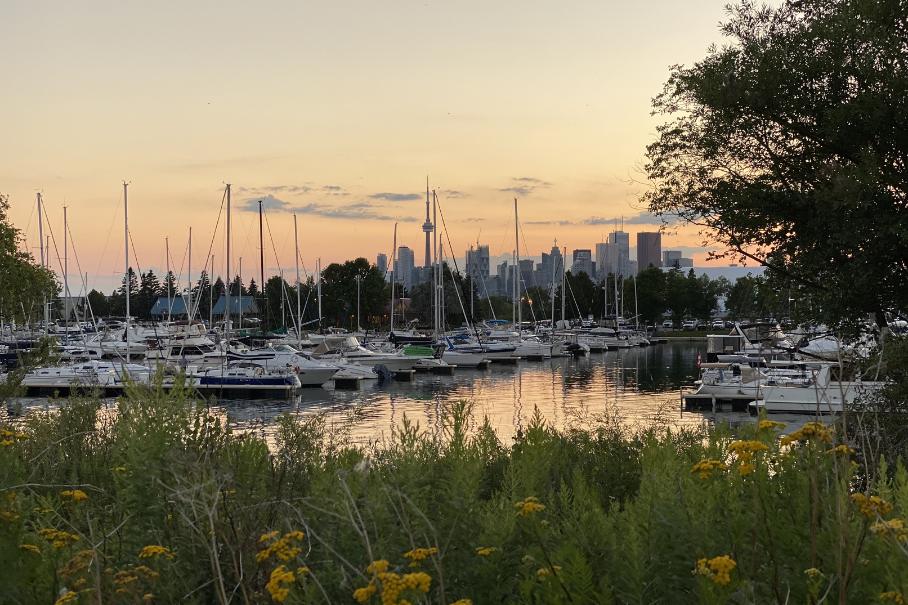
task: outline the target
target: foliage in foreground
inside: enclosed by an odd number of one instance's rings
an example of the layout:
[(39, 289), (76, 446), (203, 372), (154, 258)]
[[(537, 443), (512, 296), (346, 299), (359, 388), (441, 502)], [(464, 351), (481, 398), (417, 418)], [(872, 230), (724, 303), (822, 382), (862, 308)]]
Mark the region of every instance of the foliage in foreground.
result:
[(405, 423), (389, 443), (363, 447), (349, 445), (317, 417), (283, 417), (270, 446), (256, 434), (231, 434), (217, 414), (183, 395), (141, 391), (121, 400), (117, 412), (103, 411), (96, 402), (72, 400), (55, 413), (32, 415), (16, 426), (4, 426), (0, 451), (0, 582), (6, 603), (254, 602), (259, 603), (638, 603), (897, 602), (908, 593), (908, 473), (900, 466), (874, 475), (889, 478), (867, 486), (850, 450), (824, 425), (811, 424), (780, 439), (783, 427), (765, 420), (742, 434), (653, 431), (630, 435), (608, 425), (586, 431), (558, 433), (537, 420), (509, 448), (501, 445), (488, 425), (473, 426), (466, 405), (448, 411), (441, 434), (431, 435)]

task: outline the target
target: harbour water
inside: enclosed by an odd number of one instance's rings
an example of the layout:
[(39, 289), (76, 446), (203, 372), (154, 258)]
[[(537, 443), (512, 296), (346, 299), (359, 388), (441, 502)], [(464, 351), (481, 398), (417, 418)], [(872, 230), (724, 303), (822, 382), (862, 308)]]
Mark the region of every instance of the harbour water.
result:
[(329, 424), (341, 429), (356, 443), (387, 439), (405, 417), (428, 431), (440, 430), (439, 418), (445, 407), (460, 401), (470, 402), (477, 423), (487, 416), (503, 443), (508, 443), (518, 431), (525, 427), (536, 411), (551, 425), (558, 428), (587, 427), (606, 418), (630, 427), (643, 427), (655, 424), (677, 426), (698, 426), (708, 419), (702, 414), (681, 412), (679, 388), (691, 388), (698, 375), (696, 361), (698, 353), (705, 357), (705, 342), (677, 342), (596, 354), (581, 358), (560, 358), (540, 362), (522, 361), (513, 365), (493, 365), (487, 370), (457, 369), (451, 377), (417, 373), (412, 382), (393, 381), (383, 384), (364, 382), (360, 390), (306, 389), (296, 398), (286, 401), (221, 401), (216, 408), (238, 429), (258, 431), (271, 437), (276, 419), (282, 414), (323, 414)]

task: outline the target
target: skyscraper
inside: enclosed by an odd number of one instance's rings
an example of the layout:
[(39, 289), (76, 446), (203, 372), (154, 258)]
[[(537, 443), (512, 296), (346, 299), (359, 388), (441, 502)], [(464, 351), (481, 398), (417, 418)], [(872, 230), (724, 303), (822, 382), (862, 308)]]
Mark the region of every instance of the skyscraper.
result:
[(650, 267), (661, 267), (661, 232), (637, 232), (637, 263), (638, 271), (644, 270)]
[(408, 289), (412, 287), (413, 281), (413, 274), (415, 266), (415, 258), (412, 249), (406, 246), (399, 246), (398, 251), (398, 257), (394, 264), (395, 282), (405, 285), (403, 286)]
[(378, 253), (376, 261), (376, 266), (379, 272), (383, 274), (387, 273), (388, 265), (388, 259), (387, 255), (383, 253)]
[(615, 246), (609, 251), (614, 253), (614, 260), (611, 261), (611, 272), (621, 276), (626, 276), (630, 274), (629, 241), (629, 234), (623, 231), (614, 231), (608, 235), (608, 243)]
[(590, 249), (575, 249), (573, 252), (573, 262), (571, 268), (572, 274), (576, 275), (582, 272), (593, 278), (592, 257), (592, 253)]
[(471, 247), (467, 252), (466, 257), (466, 274), (476, 281), (488, 279), (490, 272), (490, 264), (489, 249), (488, 245), (479, 245), (475, 248)]
[(597, 243), (595, 246), (596, 278), (601, 281), (605, 279), (609, 273), (614, 273), (613, 262), (613, 254), (611, 250), (614, 246), (608, 243)]

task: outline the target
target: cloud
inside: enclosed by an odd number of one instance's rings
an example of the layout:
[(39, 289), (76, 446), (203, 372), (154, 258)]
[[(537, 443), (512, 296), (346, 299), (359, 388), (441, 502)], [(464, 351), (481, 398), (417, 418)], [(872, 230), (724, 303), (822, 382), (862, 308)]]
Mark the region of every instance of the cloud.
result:
[(538, 189), (542, 189), (551, 187), (552, 183), (533, 177), (512, 177), (510, 186), (499, 188), (497, 191), (514, 193), (519, 196), (528, 196)]
[(532, 225), (547, 225), (564, 226), (587, 225), (604, 225), (613, 226), (617, 223), (619, 227), (623, 220), (624, 225), (655, 225), (672, 224), (673, 215), (667, 215), (660, 217), (648, 212), (641, 212), (636, 215), (620, 218), (610, 218), (595, 216), (580, 220), (547, 220), (527, 221), (523, 224)]
[(422, 195), (414, 193), (403, 193), (382, 192), (378, 193), (374, 193), (368, 197), (372, 199), (392, 202), (413, 201), (422, 199)]
[(456, 198), (463, 198), (468, 196), (465, 192), (457, 190), (440, 190), (439, 193), (443, 195), (443, 197), (455, 199)]
[(474, 223), (481, 222), (485, 222), (486, 220), (485, 218), (479, 217), (469, 217), (465, 219), (464, 218), (463, 222)]
[(349, 195), (349, 191), (348, 193), (343, 186), (330, 184), (321, 187), (321, 191), (327, 195), (334, 196), (345, 196)]
[(289, 211), (335, 219), (351, 220), (370, 220), (412, 222), (417, 220), (413, 217), (397, 217), (377, 212), (366, 202), (358, 202), (341, 206), (331, 206), (319, 203), (312, 203), (288, 209)]
[(287, 211), (291, 205), (287, 202), (277, 198), (270, 194), (264, 196), (248, 198), (239, 204), (238, 211), (258, 212), (259, 206), (261, 200), (263, 209), (269, 211)]

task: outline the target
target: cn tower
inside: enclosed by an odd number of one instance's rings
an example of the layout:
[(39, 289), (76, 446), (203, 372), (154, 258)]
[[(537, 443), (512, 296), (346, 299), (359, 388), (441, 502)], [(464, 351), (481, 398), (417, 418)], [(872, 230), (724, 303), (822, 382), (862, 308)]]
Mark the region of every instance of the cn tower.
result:
[(424, 267), (432, 267), (431, 242), (431, 234), (434, 230), (434, 226), (430, 219), (430, 203), (428, 177), (427, 178), (426, 201), (426, 220), (422, 227), (425, 234), (425, 260)]

